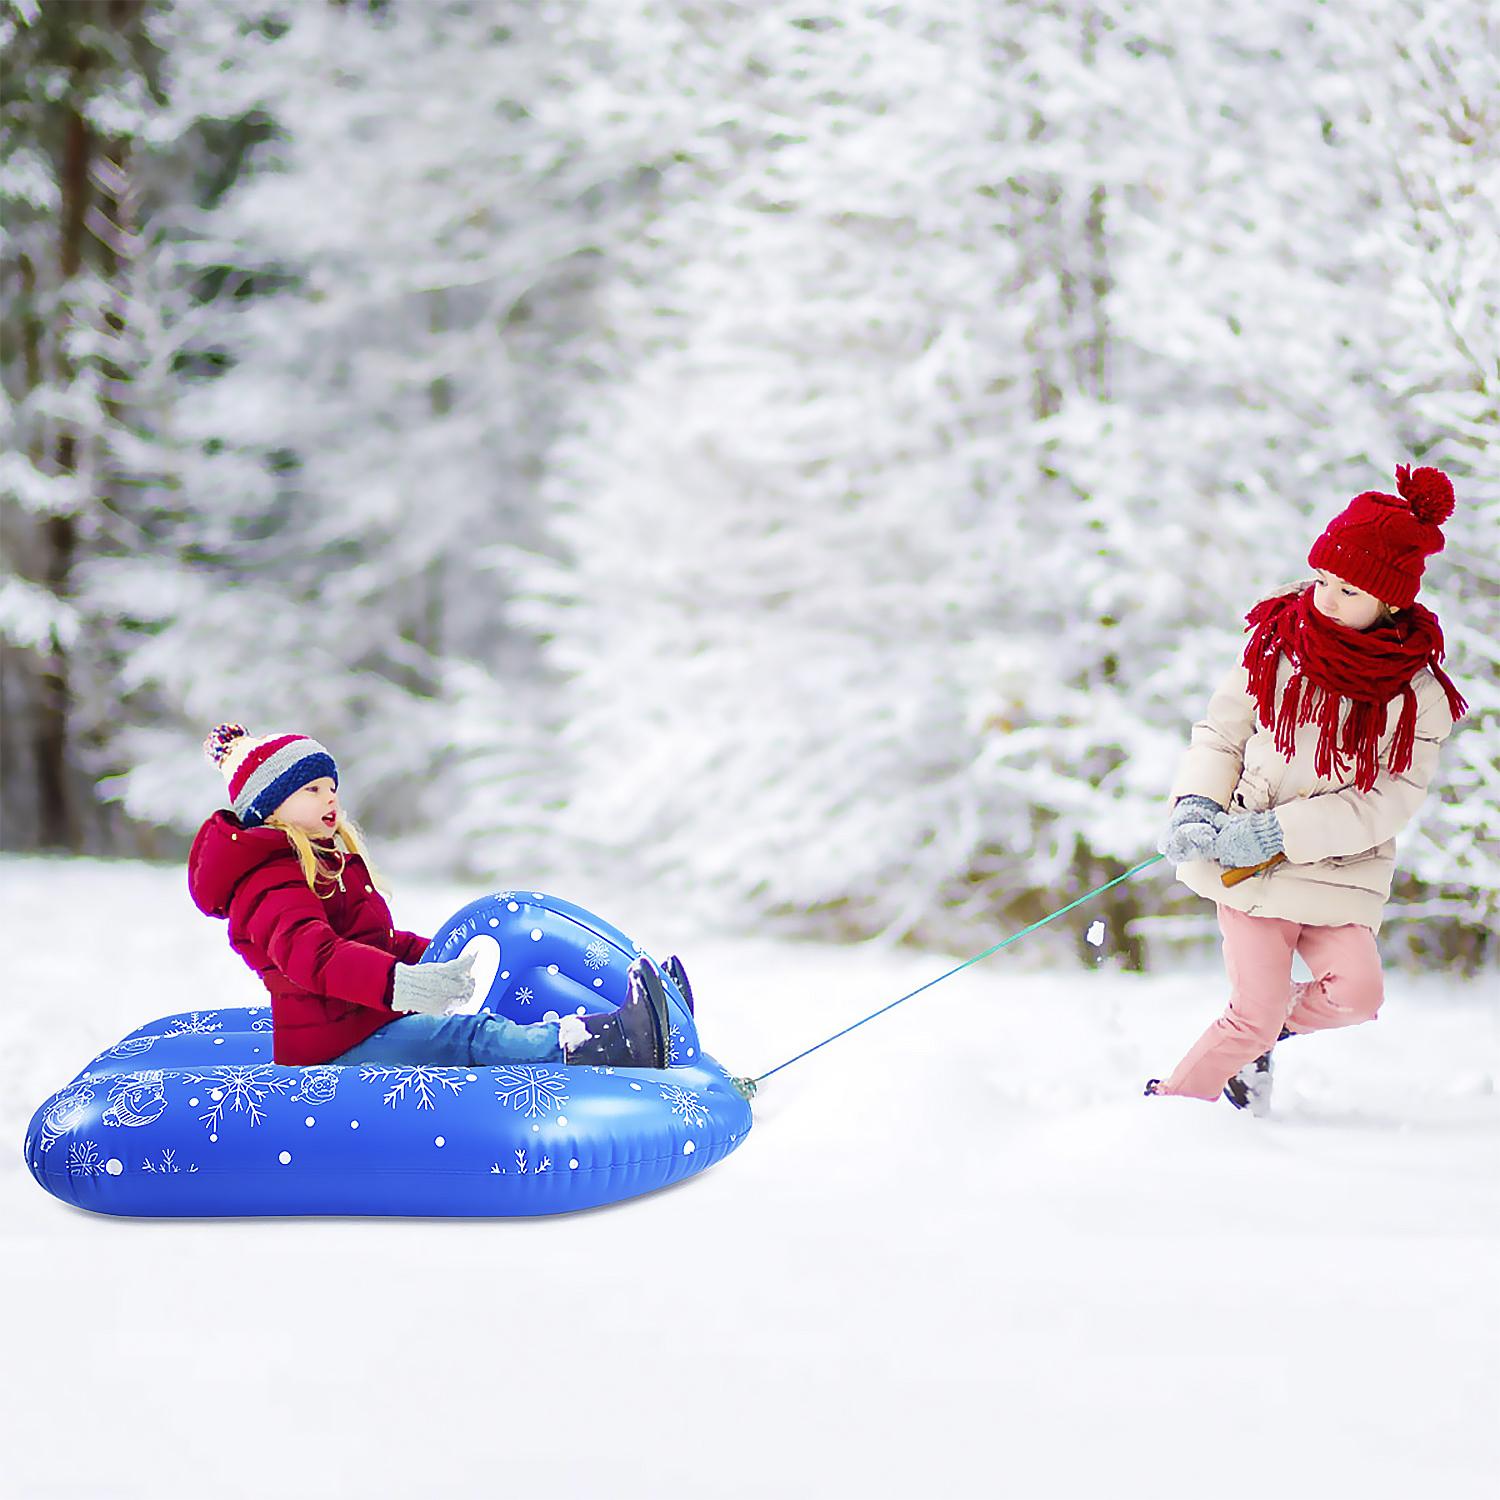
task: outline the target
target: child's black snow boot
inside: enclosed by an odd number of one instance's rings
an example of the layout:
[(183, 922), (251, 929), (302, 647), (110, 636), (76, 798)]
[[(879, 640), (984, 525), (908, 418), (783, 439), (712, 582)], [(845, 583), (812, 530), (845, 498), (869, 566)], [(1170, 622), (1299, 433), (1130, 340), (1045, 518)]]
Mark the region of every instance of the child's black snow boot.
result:
[(692, 988), (680, 958), (675, 954), (668, 957), (664, 966), (667, 977), (671, 979), (683, 997), (690, 1014), (695, 1014), (695, 1004)]
[(665, 993), (659, 978), (643, 960), (636, 960), (629, 968), (627, 1001), (614, 1012), (582, 1018), (588, 1034), (580, 1041), (564, 1049), (567, 1064), (664, 1069), (667, 1065), (670, 1027)]
[(1273, 1073), (1272, 1054), (1269, 1050), (1241, 1069), (1229, 1079), (1224, 1088), (1223, 1095), (1236, 1109), (1248, 1109), (1253, 1116), (1264, 1117), (1270, 1113)]

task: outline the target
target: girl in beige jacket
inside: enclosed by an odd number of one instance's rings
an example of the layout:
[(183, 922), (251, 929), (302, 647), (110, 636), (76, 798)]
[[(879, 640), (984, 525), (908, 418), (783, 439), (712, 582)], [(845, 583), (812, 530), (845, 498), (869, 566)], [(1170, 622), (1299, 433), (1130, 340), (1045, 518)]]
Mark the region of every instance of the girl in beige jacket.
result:
[[(1372, 1020), (1383, 1001), (1381, 967), (1375, 941), (1394, 872), (1394, 836), (1421, 807), (1442, 745), (1466, 705), (1440, 666), (1444, 643), (1437, 618), (1415, 600), (1426, 558), (1444, 547), (1440, 526), (1453, 511), (1453, 486), (1440, 470), (1397, 468), (1397, 496), (1366, 491), (1333, 520), (1309, 552), (1316, 579), (1261, 602), (1247, 616), (1251, 636), (1242, 661), (1219, 686), (1193, 733), (1172, 788), (1173, 812), (1160, 846), (1189, 888), (1217, 903), (1230, 989), (1229, 1004), (1164, 1082), (1153, 1078), (1146, 1093), (1229, 1100), (1263, 1114), (1269, 1105), (1272, 1045), (1287, 1035)], [(1293, 984), (1292, 957), (1300, 951), (1314, 978)]]

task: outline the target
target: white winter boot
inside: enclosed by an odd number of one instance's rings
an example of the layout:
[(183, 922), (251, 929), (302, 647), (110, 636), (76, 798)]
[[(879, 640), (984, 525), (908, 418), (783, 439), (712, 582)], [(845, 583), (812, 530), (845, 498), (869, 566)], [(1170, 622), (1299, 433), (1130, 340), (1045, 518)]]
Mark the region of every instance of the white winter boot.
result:
[(1269, 1050), (1245, 1066), (1229, 1079), (1222, 1093), (1237, 1109), (1248, 1109), (1255, 1117), (1265, 1117), (1270, 1113), (1273, 1076), (1272, 1054)]

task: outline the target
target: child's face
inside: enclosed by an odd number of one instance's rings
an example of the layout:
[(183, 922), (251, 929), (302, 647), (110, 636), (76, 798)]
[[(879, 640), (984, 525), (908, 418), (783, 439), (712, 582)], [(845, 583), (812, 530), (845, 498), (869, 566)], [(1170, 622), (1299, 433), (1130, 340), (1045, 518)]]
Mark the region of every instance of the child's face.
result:
[(280, 821), (298, 829), (315, 838), (326, 838), (334, 832), (339, 814), (337, 788), (331, 778), (323, 777), (308, 783), (281, 803), (273, 815)]
[(1313, 597), (1314, 606), (1323, 614), (1338, 623), (1356, 630), (1365, 630), (1375, 623), (1384, 608), (1381, 600), (1323, 569), (1317, 569)]

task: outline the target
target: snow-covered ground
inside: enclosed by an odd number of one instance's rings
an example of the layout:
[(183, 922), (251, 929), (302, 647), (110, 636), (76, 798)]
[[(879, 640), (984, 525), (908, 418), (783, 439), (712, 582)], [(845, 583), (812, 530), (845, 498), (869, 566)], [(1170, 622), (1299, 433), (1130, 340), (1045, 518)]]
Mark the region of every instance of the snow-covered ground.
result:
[[(1275, 1118), (1259, 1122), (1222, 1107), (1138, 1097), (1216, 1013), (1223, 987), (1212, 967), (1143, 978), (1109, 970), (1031, 973), (1018, 944), (778, 1075), (762, 1088), (753, 1135), (725, 1163), (672, 1191), (583, 1215), (538, 1221), (339, 1220), (126, 1221), (88, 1215), (49, 1198), (24, 1171), (20, 1145), (31, 1110), (98, 1051), (144, 1020), (178, 1010), (257, 1003), (253, 979), (187, 899), (180, 870), (136, 864), (0, 859), (5, 996), (0, 1053), (0, 1494), (9, 1497), (393, 1496), (640, 1497), (1279, 1497), (1451, 1500), (1493, 1494), (1500, 1470), (1500, 1167), (1498, 1007), (1490, 986), (1394, 975), (1379, 1023), (1282, 1047)], [(734, 1072), (758, 1073), (947, 967), (931, 954), (715, 940), (620, 905), (605, 910), (659, 954), (677, 947), (689, 960), (706, 1046)], [(397, 918), (428, 931), (478, 891), (397, 881)]]

